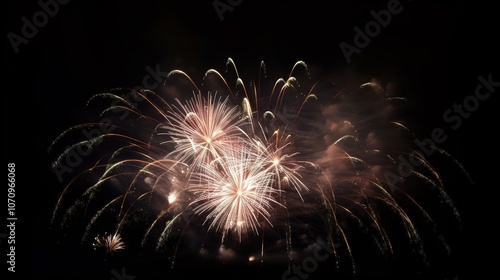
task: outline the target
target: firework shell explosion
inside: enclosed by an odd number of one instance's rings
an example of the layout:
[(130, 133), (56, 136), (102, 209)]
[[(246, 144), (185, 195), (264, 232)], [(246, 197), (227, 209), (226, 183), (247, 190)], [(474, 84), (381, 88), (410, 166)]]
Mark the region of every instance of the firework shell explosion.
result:
[[(286, 269), (308, 257), (319, 245), (326, 249), (328, 267), (356, 274), (364, 262), (387, 263), (401, 255), (408, 256), (418, 269), (428, 264), (427, 247), (444, 255), (450, 253), (445, 232), (441, 231), (435, 216), (442, 217), (460, 227), (459, 213), (447, 193), (441, 176), (429, 157), (416, 148), (413, 133), (397, 115), (410, 102), (405, 98), (394, 96), (379, 83), (372, 81), (340, 90), (331, 82), (312, 82), (306, 63), (297, 61), (287, 77), (268, 82), (265, 63), (260, 64), (258, 79), (245, 84), (234, 62), (229, 58), (225, 74), (213, 69), (207, 71), (199, 87), (188, 74), (180, 70), (170, 71), (159, 91), (118, 88), (93, 96), (87, 105), (100, 113), (97, 120), (66, 129), (51, 145), (50, 151), (56, 155), (53, 165), (55, 174), (67, 180), (53, 213), (52, 225), (63, 238), (78, 235), (78, 244), (86, 248), (103, 248), (107, 255), (135, 253), (146, 256), (152, 252), (164, 255), (169, 266), (183, 265), (186, 256), (247, 264), (283, 261)], [(65, 160), (76, 153), (82, 155), (83, 161), (73, 170), (64, 166)], [(442, 150), (434, 147), (437, 154), (450, 158), (450, 163), (462, 167)], [(363, 258), (367, 251), (380, 258), (367, 260)]]

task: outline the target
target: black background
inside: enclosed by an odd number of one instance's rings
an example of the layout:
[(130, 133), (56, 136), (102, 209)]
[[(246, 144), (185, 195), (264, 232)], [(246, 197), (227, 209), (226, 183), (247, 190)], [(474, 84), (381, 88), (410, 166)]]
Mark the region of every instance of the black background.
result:
[[(352, 63), (347, 63), (339, 47), (341, 41), (353, 44), (354, 26), (363, 27), (371, 20), (370, 10), (386, 9), (387, 1), (243, 1), (220, 20), (211, 1), (74, 1), (59, 6), (59, 12), (15, 53), (6, 35), (10, 32), (20, 35), (24, 16), (30, 19), (40, 8), (36, 1), (3, 1), (6, 71), (4, 92), (6, 140), (4, 145), (8, 162), (16, 162), (17, 216), (17, 275), (26, 274), (29, 279), (75, 279), (77, 275), (85, 279), (112, 279), (113, 275), (88, 256), (60, 248), (47, 230), (50, 216), (61, 188), (50, 169), (50, 162), (55, 158), (47, 153), (47, 148), (60, 132), (85, 117), (85, 102), (92, 95), (116, 87), (141, 85), (146, 72), (144, 67), (160, 64), (162, 70), (183, 69), (199, 82), (208, 68), (224, 70), (228, 56), (235, 61), (243, 77), (254, 78), (261, 60), (265, 61), (269, 72), (278, 77), (286, 76), (296, 60), (304, 60), (309, 66), (313, 77), (320, 79), (330, 78), (346, 84), (377, 79), (399, 85), (399, 94), (414, 100), (422, 106), (421, 114), (414, 117), (416, 133), (425, 139), (435, 127), (445, 128), (449, 139), (440, 145), (464, 164), (477, 184), (452, 188), (450, 193), (463, 217), (463, 230), (454, 240), (453, 262), (441, 270), (436, 267), (436, 279), (489, 279), (497, 274), (497, 232), (494, 227), (497, 221), (498, 205), (496, 197), (497, 136), (498, 90), (485, 100), (457, 130), (452, 130), (442, 117), (443, 112), (473, 93), (478, 82), (477, 77), (492, 74), (494, 81), (500, 81), (498, 31), (495, 7), (477, 2), (455, 1), (451, 4), (433, 3), (429, 1), (400, 1), (404, 8), (360, 53), (352, 55)], [(210, 273), (223, 278), (225, 271), (213, 269)], [(5, 257), (6, 241), (2, 240), (2, 261)], [(167, 274), (160, 279), (171, 279)], [(265, 277), (257, 274), (256, 279)]]

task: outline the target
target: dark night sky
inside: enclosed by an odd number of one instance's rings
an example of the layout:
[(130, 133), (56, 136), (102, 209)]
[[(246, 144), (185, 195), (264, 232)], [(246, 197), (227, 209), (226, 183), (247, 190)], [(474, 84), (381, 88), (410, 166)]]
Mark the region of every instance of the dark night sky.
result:
[[(489, 272), (497, 270), (487, 252), (496, 253), (493, 226), (498, 207), (492, 192), (496, 185), (493, 168), (497, 166), (496, 136), (492, 132), (499, 126), (495, 123), (498, 98), (495, 92), (454, 131), (443, 120), (443, 112), (473, 94), (478, 82), (477, 77), (492, 75), (494, 81), (500, 81), (499, 62), (498, 26), (494, 19), (498, 16), (491, 5), (455, 1), (451, 4), (439, 4), (428, 1), (401, 1), (402, 11), (391, 19), (359, 54), (353, 54), (351, 64), (347, 62), (339, 47), (340, 42), (353, 43), (356, 26), (362, 28), (373, 19), (369, 12), (387, 8), (387, 1), (243, 1), (220, 20), (211, 1), (84, 1), (75, 0), (60, 6), (58, 11), (15, 53), (6, 35), (10, 32), (22, 35), (23, 17), (30, 18), (41, 9), (36, 1), (4, 1), (4, 40), (6, 63), (6, 142), (7, 162), (15, 162), (17, 167), (17, 205), (19, 220), (16, 232), (18, 243), (18, 274), (31, 275), (31, 279), (62, 279), (75, 272), (92, 279), (98, 275), (111, 280), (112, 274), (87, 255), (69, 252), (59, 247), (48, 230), (48, 222), (61, 187), (50, 170), (50, 162), (54, 157), (46, 152), (49, 144), (62, 130), (81, 121), (86, 115), (85, 101), (92, 95), (116, 87), (141, 85), (147, 68), (159, 65), (163, 73), (173, 69), (183, 69), (199, 82), (208, 68), (224, 71), (228, 56), (234, 60), (242, 76), (251, 79), (257, 73), (259, 64), (263, 59), (271, 75), (286, 76), (296, 61), (303, 60), (310, 66), (311, 76), (321, 79), (332, 79), (341, 84), (364, 82), (373, 78), (397, 84), (399, 93), (422, 105), (421, 115), (413, 117), (418, 135), (427, 138), (435, 127), (444, 127), (449, 139), (440, 146), (461, 161), (471, 174), (477, 184), (449, 190), (463, 216), (463, 230), (455, 241), (457, 250), (450, 268), (443, 268), (450, 279), (485, 279)], [(2, 239), (2, 261), (6, 249)]]

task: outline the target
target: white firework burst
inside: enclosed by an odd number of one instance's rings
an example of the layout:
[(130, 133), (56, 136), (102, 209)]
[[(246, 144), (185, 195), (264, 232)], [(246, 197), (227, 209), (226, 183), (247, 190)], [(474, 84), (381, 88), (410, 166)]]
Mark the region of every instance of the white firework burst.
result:
[(241, 131), (238, 127), (244, 120), (239, 113), (237, 106), (229, 106), (227, 97), (222, 101), (222, 97), (209, 93), (206, 97), (200, 93), (193, 95), (192, 99), (182, 104), (177, 98), (177, 106), (172, 105), (172, 109), (168, 115), (168, 123), (163, 127), (167, 132), (163, 134), (170, 135), (175, 147), (166, 157), (172, 157), (193, 167), (202, 166), (223, 155), (225, 150), (231, 147), (233, 140), (241, 136)]
[(257, 233), (263, 222), (271, 223), (269, 219), (272, 208), (279, 204), (275, 199), (277, 190), (273, 188), (273, 173), (264, 167), (266, 159), (262, 154), (256, 153), (253, 147), (248, 142), (240, 140), (233, 143), (234, 147), (225, 151), (225, 155), (220, 157), (205, 165), (197, 172), (192, 175), (190, 189), (195, 195), (195, 199), (191, 204), (197, 214), (206, 216), (206, 221), (210, 221), (210, 227), (223, 232), (223, 236), (230, 230), (235, 230), (241, 239), (242, 233), (252, 230)]
[(107, 233), (101, 236), (96, 236), (94, 240), (94, 248), (96, 248), (101, 247), (105, 249), (108, 254), (113, 254), (120, 251), (124, 250), (126, 247), (120, 235), (116, 233), (112, 234), (107, 234)]

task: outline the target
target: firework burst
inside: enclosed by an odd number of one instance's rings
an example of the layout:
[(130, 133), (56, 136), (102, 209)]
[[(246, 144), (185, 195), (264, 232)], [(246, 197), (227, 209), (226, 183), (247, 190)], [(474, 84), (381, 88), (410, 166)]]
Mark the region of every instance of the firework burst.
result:
[[(230, 58), (227, 63), (236, 75), (234, 88), (221, 73), (213, 69), (207, 70), (202, 89), (184, 72), (175, 69), (166, 78), (165, 89), (161, 94), (148, 90), (139, 92), (126, 89), (117, 89), (92, 97), (91, 101), (101, 98), (113, 100), (112, 104), (103, 109), (101, 115), (108, 125), (106, 130), (63, 149), (53, 164), (55, 171), (72, 151), (84, 149), (92, 151), (82, 172), (72, 178), (64, 189), (55, 208), (52, 223), (65, 228), (76, 215), (83, 222), (81, 243), (85, 246), (91, 236), (99, 236), (100, 232), (114, 230), (115, 234), (96, 238), (97, 243), (111, 252), (125, 249), (120, 237), (128, 235), (129, 243), (136, 239), (143, 249), (153, 242), (155, 250), (166, 251), (171, 255), (172, 265), (179, 250), (188, 250), (185, 238), (203, 247), (209, 236), (217, 236), (222, 247), (234, 240), (240, 244), (256, 238), (262, 243), (258, 250), (247, 252), (247, 259), (265, 261), (268, 251), (280, 250), (286, 262), (296, 262), (318, 238), (326, 241), (332, 249), (333, 260), (337, 269), (342, 267), (341, 258), (347, 256), (347, 267), (357, 272), (356, 253), (369, 247), (383, 256), (399, 254), (397, 246), (403, 243), (425, 263), (426, 255), (420, 231), (432, 231), (441, 247), (450, 250), (444, 237), (420, 195), (426, 193), (433, 196), (450, 216), (459, 221), (459, 215), (447, 193), (440, 173), (422, 153), (416, 154), (411, 131), (403, 122), (389, 118), (405, 102), (404, 98), (390, 96), (378, 82), (370, 82), (354, 88), (338, 90), (330, 83), (311, 85), (308, 77), (301, 81), (296, 74), (301, 71), (307, 74), (307, 65), (301, 60), (294, 65), (288, 77), (277, 79), (269, 88), (253, 81), (248, 87), (240, 77), (234, 62)], [(50, 148), (54, 151), (63, 140), (83, 129), (102, 128), (102, 122), (92, 122), (65, 130)], [(410, 156), (415, 165), (402, 173), (400, 158)], [(102, 222), (112, 217), (117, 221), (112, 225)], [(369, 240), (358, 247), (355, 240)], [(398, 228), (399, 235), (395, 237), (391, 228)], [(265, 74), (265, 66), (262, 62), (260, 74)], [(266, 92), (261, 91), (261, 87), (272, 89)]]
[(207, 212), (206, 219), (212, 219), (209, 229), (215, 226), (225, 232), (235, 228), (241, 240), (241, 232), (246, 232), (250, 229), (258, 234), (259, 217), (263, 218), (270, 224), (270, 211), (277, 202), (275, 198), (276, 191), (273, 187), (273, 173), (264, 167), (266, 158), (259, 154), (255, 154), (254, 148), (246, 143), (235, 143), (235, 147), (225, 151), (225, 155), (204, 166), (201, 170), (191, 176), (191, 191), (196, 196), (191, 205), (196, 205), (193, 209), (198, 215)]
[(238, 126), (244, 120), (240, 115), (236, 106), (228, 106), (228, 97), (223, 100), (209, 93), (207, 97), (197, 94), (190, 100), (183, 104), (177, 98), (178, 106), (173, 106), (173, 110), (167, 115), (168, 121), (168, 125), (161, 127), (169, 132), (164, 133), (169, 135), (175, 144), (175, 148), (167, 156), (188, 164), (194, 168), (201, 167), (224, 155), (225, 151), (231, 149), (233, 140), (240, 137), (241, 131)]
[(126, 247), (119, 234), (105, 234), (102, 236), (97, 236), (96, 235), (94, 245), (93, 243), (94, 248), (105, 248), (106, 252), (106, 253), (111, 254), (124, 250)]

